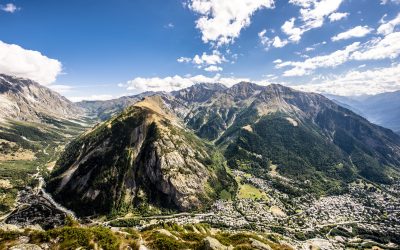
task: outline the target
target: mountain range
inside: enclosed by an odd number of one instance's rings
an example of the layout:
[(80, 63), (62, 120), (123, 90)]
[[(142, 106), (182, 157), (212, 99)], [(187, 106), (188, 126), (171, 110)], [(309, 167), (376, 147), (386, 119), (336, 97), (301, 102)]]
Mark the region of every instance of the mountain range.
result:
[(365, 117), (370, 121), (381, 126), (391, 129), (399, 134), (400, 132), (400, 91), (396, 91), (394, 92), (389, 92), (376, 95), (364, 96), (353, 96), (347, 97), (331, 95), (327, 95), (327, 97), (335, 101), (339, 104), (344, 106)]
[[(241, 82), (229, 88), (219, 84), (199, 84), (182, 90), (169, 93), (147, 93), (139, 97), (143, 100), (137, 102), (138, 96), (123, 98), (109, 102), (104, 116), (98, 113), (99, 117), (113, 116), (79, 137), (68, 146), (58, 161), (49, 181), (48, 189), (62, 204), (84, 214), (105, 214), (125, 212), (143, 207), (153, 207), (178, 211), (202, 210), (206, 203), (226, 195), (234, 196), (235, 190), (229, 171), (225, 171), (225, 161), (228, 168), (239, 170), (261, 176), (267, 176), (272, 167), (285, 178), (296, 180), (295, 187), (284, 181), (277, 181), (273, 184), (278, 189), (295, 197), (305, 192), (316, 195), (345, 193), (348, 183), (360, 178), (375, 183), (387, 184), (398, 178), (400, 162), (400, 136), (389, 130), (373, 124), (364, 118), (321, 95), (301, 92), (279, 85), (260, 86), (249, 82)], [(85, 102), (80, 107), (91, 105), (93, 110), (97, 103)], [(103, 101), (100, 106), (106, 106)], [(185, 204), (190, 199), (190, 205)]]
[[(120, 249), (126, 246), (155, 249), (314, 249), (357, 249), (367, 246), (378, 246), (384, 249), (397, 249), (399, 245), (399, 224), (400, 136), (389, 129), (372, 123), (361, 115), (365, 112), (347, 100), (298, 91), (278, 84), (262, 86), (249, 82), (241, 82), (229, 87), (217, 83), (198, 84), (174, 92), (149, 92), (108, 101), (86, 101), (74, 104), (53, 91), (30, 80), (1, 75), (0, 80), (1, 97), (0, 146), (0, 248), (25, 245), (39, 249), (67, 249), (99, 247), (106, 249)], [(46, 230), (40, 231), (34, 229), (14, 231), (9, 228), (31, 228), (33, 224)]]

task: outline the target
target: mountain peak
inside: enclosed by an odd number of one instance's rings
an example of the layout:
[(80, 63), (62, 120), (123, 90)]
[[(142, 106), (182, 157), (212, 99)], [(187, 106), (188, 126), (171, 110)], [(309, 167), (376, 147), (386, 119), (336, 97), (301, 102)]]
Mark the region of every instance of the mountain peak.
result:
[(188, 102), (190, 103), (193, 102), (202, 102), (206, 101), (218, 91), (222, 91), (226, 89), (226, 86), (223, 85), (219, 83), (198, 83), (187, 88), (180, 90), (171, 92), (172, 95), (178, 98)]
[(66, 152), (57, 163), (58, 167), (48, 185), (48, 189), (54, 194), (55, 198), (61, 201), (81, 215), (100, 213), (108, 214), (113, 210), (118, 210), (124, 208), (134, 211), (139, 207), (146, 207), (150, 210), (154, 205), (159, 208), (186, 211), (205, 208), (209, 202), (215, 200), (223, 189), (232, 185), (232, 178), (226, 173), (224, 162), (213, 156), (217, 151), (190, 132), (180, 126), (176, 126), (175, 118), (162, 96), (150, 96), (130, 107), (120, 114), (101, 124), (83, 135), (67, 147)]
[(64, 97), (44, 86), (43, 86), (33, 80), (8, 75), (0, 74), (0, 118), (7, 118), (30, 121), (41, 121), (44, 116), (58, 118), (75, 117), (83, 112), (82, 110)]
[(234, 85), (230, 88), (227, 91), (227, 93), (232, 95), (240, 99), (245, 99), (263, 90), (265, 87), (258, 85), (254, 83), (242, 81)]

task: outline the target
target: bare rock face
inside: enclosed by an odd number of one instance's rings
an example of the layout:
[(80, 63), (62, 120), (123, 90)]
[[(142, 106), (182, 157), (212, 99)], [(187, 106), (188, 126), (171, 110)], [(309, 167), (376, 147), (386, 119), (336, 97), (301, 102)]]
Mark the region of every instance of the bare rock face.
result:
[(73, 142), (69, 145), (59, 161), (47, 188), (53, 193), (55, 198), (78, 213), (83, 215), (99, 213), (109, 213), (115, 211), (126, 211), (145, 207), (150, 204), (161, 208), (182, 211), (202, 209), (212, 200), (218, 198), (219, 192), (225, 189), (230, 190), (233, 182), (230, 175), (226, 173), (224, 161), (218, 160), (218, 154), (212, 146), (205, 143), (183, 127), (180, 122), (164, 104), (162, 99), (158, 97), (144, 99), (118, 116), (96, 127)]
[(83, 110), (75, 105), (64, 97), (53, 91), (31, 80), (0, 74), (0, 119), (13, 119), (25, 121), (41, 121), (47, 117), (62, 118), (75, 117), (80, 114), (83, 114)]

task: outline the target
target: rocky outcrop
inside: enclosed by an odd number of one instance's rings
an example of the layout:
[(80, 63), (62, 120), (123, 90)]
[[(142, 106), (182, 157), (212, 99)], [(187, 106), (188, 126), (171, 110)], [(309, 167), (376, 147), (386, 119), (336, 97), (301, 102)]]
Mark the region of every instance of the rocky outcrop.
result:
[(204, 239), (202, 243), (202, 247), (201, 245), (200, 249), (205, 250), (232, 250), (233, 248), (233, 246), (226, 246), (222, 244), (216, 239), (212, 237), (209, 236), (205, 238)]
[(254, 249), (265, 250), (272, 250), (272, 248), (268, 245), (262, 242), (261, 242), (258, 240), (251, 238), (250, 237), (251, 245)]

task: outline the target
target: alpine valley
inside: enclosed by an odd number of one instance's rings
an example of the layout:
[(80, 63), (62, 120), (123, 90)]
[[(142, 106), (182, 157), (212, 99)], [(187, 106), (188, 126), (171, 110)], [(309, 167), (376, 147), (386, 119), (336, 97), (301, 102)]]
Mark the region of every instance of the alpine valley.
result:
[[(219, 83), (197, 84), (182, 90), (170, 92), (146, 92), (109, 101), (88, 101), (73, 103), (53, 91), (30, 80), (4, 75), (0, 75), (0, 237), (0, 249), (356, 249), (400, 249), (400, 136), (389, 129), (374, 124), (346, 107), (351, 104), (337, 99), (333, 101), (319, 94), (302, 92), (277, 84), (262, 86), (248, 82), (240, 82), (229, 88)], [(398, 129), (399, 124), (390, 127)]]

